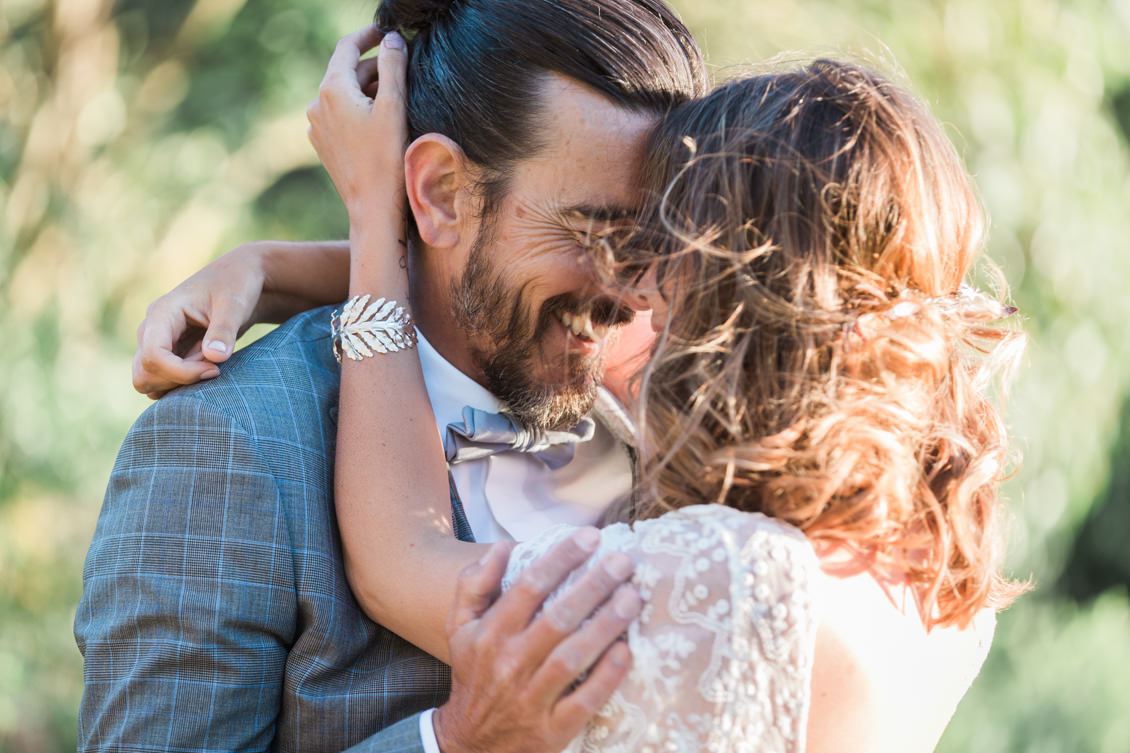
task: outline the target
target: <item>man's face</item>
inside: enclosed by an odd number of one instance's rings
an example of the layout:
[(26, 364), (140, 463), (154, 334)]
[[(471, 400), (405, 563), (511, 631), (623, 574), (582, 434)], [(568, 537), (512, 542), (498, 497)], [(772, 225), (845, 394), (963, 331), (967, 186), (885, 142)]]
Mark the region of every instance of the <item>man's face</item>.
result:
[(483, 220), (464, 269), (452, 287), (453, 316), (467, 338), (473, 359), (488, 388), (528, 424), (547, 428), (571, 426), (590, 409), (602, 377), (606, 345), (618, 326), (630, 321), (637, 304), (598, 280), (591, 248), (603, 236), (631, 226), (641, 199), (639, 172), (646, 137), (657, 118), (623, 109), (581, 84), (560, 76), (549, 76), (542, 96), (541, 151), (517, 164), (494, 212)]

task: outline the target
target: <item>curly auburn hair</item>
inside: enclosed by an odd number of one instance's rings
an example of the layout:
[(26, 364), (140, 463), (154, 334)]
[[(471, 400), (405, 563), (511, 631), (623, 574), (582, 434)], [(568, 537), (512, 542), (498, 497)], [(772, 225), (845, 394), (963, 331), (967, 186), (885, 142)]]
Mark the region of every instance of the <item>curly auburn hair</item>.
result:
[(642, 518), (683, 506), (712, 501), (782, 519), (802, 529), (814, 542), (846, 545), (878, 566), (906, 574), (926, 627), (966, 624), (983, 606), (1004, 607), (1026, 587), (1001, 576), (999, 488), (1009, 460), (1006, 427), (988, 395), (990, 384), (1004, 385), (1024, 345), (1024, 333), (997, 322), (1011, 310), (989, 295), (969, 293), (962, 282), (982, 247), (985, 220), (970, 180), (939, 124), (911, 94), (861, 66), (821, 59), (798, 68), (736, 80), (673, 112), (655, 133), (647, 168), (652, 186), (666, 186), (645, 219), (647, 258), (633, 260), (658, 267), (660, 286), (672, 306), (652, 361), (641, 376)]

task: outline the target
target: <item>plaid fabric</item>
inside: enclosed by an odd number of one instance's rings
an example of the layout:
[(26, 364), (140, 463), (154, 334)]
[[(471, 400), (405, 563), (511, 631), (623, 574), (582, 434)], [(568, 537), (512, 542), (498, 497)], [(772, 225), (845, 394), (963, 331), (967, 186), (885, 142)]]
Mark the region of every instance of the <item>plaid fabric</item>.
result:
[[(234, 356), (218, 379), (179, 390), (150, 406), (130, 430), (114, 467), (84, 571), (84, 592), (75, 618), (75, 637), (85, 660), (85, 686), (79, 724), (79, 751), (345, 751), (422, 751), (414, 713), (443, 703), (450, 689), (448, 667), (364, 617), (347, 586), (331, 496), (339, 370), (330, 350), (328, 308), (305, 313)], [(460, 505), (452, 500), (457, 532), (470, 535)]]

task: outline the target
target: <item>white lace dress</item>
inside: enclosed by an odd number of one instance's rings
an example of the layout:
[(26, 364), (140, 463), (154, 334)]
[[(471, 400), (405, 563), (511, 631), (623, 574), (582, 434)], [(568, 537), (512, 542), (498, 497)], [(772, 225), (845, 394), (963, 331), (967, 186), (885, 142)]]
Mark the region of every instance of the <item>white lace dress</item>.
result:
[[(602, 530), (602, 543), (590, 562), (616, 549), (630, 554), (637, 564), (633, 581), (646, 602), (643, 612), (627, 633), (633, 661), (629, 675), (599, 714), (567, 749), (572, 753), (699, 753), (802, 753), (809, 705), (811, 671), (816, 625), (811, 593), (819, 564), (811, 546), (800, 530), (762, 515), (745, 513), (718, 505), (699, 505), (629, 526), (617, 523)], [(527, 565), (574, 529), (559, 525), (514, 549), (504, 583), (507, 587)]]

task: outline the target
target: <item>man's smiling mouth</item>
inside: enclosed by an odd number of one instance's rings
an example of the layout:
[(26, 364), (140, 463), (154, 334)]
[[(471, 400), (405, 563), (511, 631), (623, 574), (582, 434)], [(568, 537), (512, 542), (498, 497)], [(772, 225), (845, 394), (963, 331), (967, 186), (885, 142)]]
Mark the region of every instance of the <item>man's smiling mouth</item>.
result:
[(585, 341), (594, 343), (604, 339), (611, 329), (611, 325), (594, 323), (590, 311), (571, 312), (567, 311), (560, 311), (555, 314), (559, 321), (576, 337)]
[(545, 305), (545, 316), (551, 321), (555, 321), (563, 327), (565, 338), (564, 347), (576, 355), (591, 356), (599, 352), (607, 339), (635, 317), (634, 310), (615, 299), (607, 296), (593, 298), (579, 295), (564, 294), (549, 300)]

